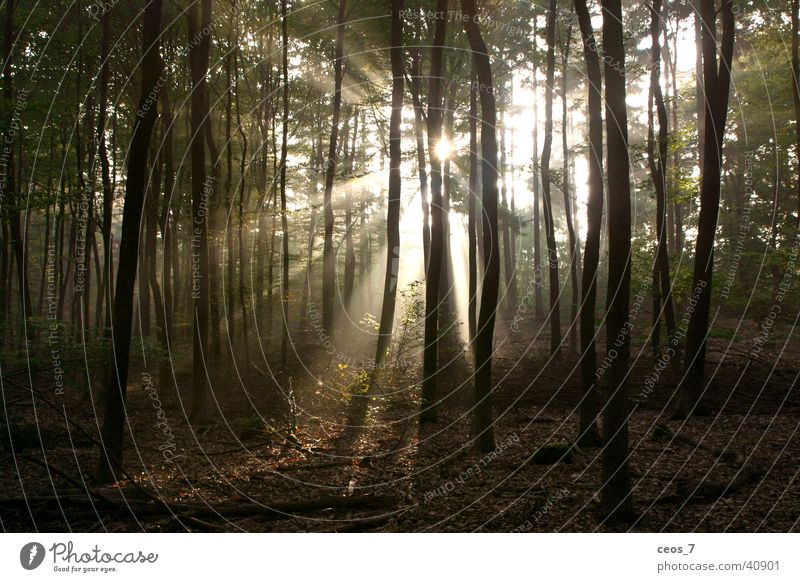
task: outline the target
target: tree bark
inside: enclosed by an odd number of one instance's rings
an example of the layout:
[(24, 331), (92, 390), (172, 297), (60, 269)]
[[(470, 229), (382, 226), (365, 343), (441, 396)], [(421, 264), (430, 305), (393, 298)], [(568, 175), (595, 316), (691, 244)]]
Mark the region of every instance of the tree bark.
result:
[(211, 20), (211, 0), (202, 0), (202, 4), (194, 3), (187, 9), (188, 33), (190, 45), (189, 57), (192, 83), (191, 104), (191, 141), (190, 145), (192, 206), (191, 271), (190, 282), (193, 322), (193, 351), (191, 419), (196, 422), (204, 421), (207, 414), (207, 401), (210, 388), (207, 366), (211, 285), (210, 276), (208, 224), (211, 208), (208, 199), (215, 186), (207, 183), (205, 150), (207, 139), (205, 126), (208, 122), (206, 77), (208, 68), (210, 45), (209, 29)]
[(472, 434), (476, 447), (486, 453), (495, 449), (492, 404), (492, 352), (500, 273), (498, 229), (498, 149), (496, 131), (497, 115), (490, 58), (476, 19), (475, 0), (460, 0), (464, 16), (464, 28), (474, 60), (480, 85), (481, 115), (481, 129), (483, 220), (484, 274), (475, 347), (475, 403), (473, 415)]
[(629, 408), (626, 378), (629, 370), (630, 336), (627, 329), (631, 275), (631, 208), (627, 126), (625, 60), (621, 0), (602, 0), (606, 119), (606, 132), (608, 159), (608, 200), (609, 246), (607, 334), (606, 344), (612, 361), (607, 370), (608, 384), (608, 399), (603, 416), (603, 437), (601, 504), (604, 519), (613, 522), (630, 520), (633, 515), (630, 473), (628, 463), (628, 421)]
[[(430, 164), (431, 194), (431, 240), (429, 261), (426, 276), (424, 343), (421, 422), (431, 422), (436, 420), (435, 402), (437, 390), (438, 362), (438, 328), (441, 273), (443, 257), (444, 216), (442, 205), (442, 163), (436, 154), (438, 144), (442, 136), (443, 117), (442, 106), (442, 71), (443, 51), (446, 38), (446, 18), (438, 18), (435, 23), (434, 36), (431, 52), (431, 65), (429, 81), (427, 125), (428, 129), (428, 152)], [(449, 0), (437, 0), (437, 13), (443, 14), (447, 9)]]
[(577, 442), (582, 446), (598, 446), (602, 443), (597, 425), (600, 408), (598, 389), (595, 317), (596, 309), (597, 284), (603, 209), (603, 155), (602, 78), (599, 53), (586, 0), (573, 0), (582, 38), (584, 58), (587, 70), (587, 110), (589, 138), (589, 166), (587, 212), (587, 229), (582, 276), (582, 299), (580, 312), (581, 360), (581, 381), (583, 396), (580, 406), (580, 416)]
[(546, 32), (547, 50), (545, 108), (545, 137), (541, 160), (541, 167), (543, 207), (548, 256), (550, 303), (550, 349), (553, 356), (559, 357), (561, 343), (560, 312), (559, 260), (554, 228), (551, 192), (551, 176), (550, 163), (552, 144), (553, 122), (553, 92), (555, 65), (555, 37), (556, 15), (556, 0), (549, 0)]
[[(288, 364), (289, 322), (289, 248), (286, 185), (287, 181), (288, 132), (289, 106), (288, 47), (288, 21), (286, 0), (281, 0), (281, 24), (282, 46), (281, 66), (282, 82), (282, 127), (280, 169), (280, 198), (282, 241), (282, 291), (281, 295), (282, 315), (281, 370), (286, 371)], [(326, 179), (326, 194), (327, 198), (326, 213), (326, 245), (328, 241), (328, 231), (329, 225), (332, 233), (333, 220), (332, 209), (330, 205), (330, 192), (333, 182), (332, 172)], [(335, 156), (335, 133), (338, 128), (337, 107), (334, 105), (334, 127), (331, 140), (332, 150)], [(340, 100), (341, 81), (340, 77), (341, 61), (340, 50), (337, 48), (338, 65), (337, 73), (338, 87), (337, 95)], [(337, 35), (342, 33), (344, 27), (340, 26)], [(339, 0), (343, 6), (345, 0)], [(327, 274), (323, 274), (325, 282)], [(343, 15), (340, 7), (340, 15)], [(337, 36), (337, 47), (339, 43)], [(329, 160), (332, 166), (333, 162)]]
[(326, 161), (326, 170), (325, 187), (323, 203), (324, 225), (323, 270), (323, 288), (322, 311), (323, 329), (329, 337), (333, 338), (335, 315), (336, 271), (336, 257), (334, 252), (333, 241), (334, 215), (332, 203), (332, 195), (336, 166), (336, 162), (342, 95), (344, 39), (344, 34), (346, 15), (346, 0), (339, 0), (335, 46), (333, 110), (328, 157)]
[(567, 226), (570, 261), (571, 299), (570, 304), (571, 312), (569, 331), (569, 341), (571, 350), (577, 350), (578, 338), (578, 298), (580, 294), (578, 268), (580, 257), (572, 210), (572, 203), (570, 195), (570, 180), (568, 138), (569, 131), (567, 98), (568, 80), (569, 51), (572, 37), (572, 23), (567, 28), (562, 55), (562, 75), (561, 79), (562, 117), (563, 191), (565, 218)]
[[(651, 8), (651, 69), (648, 105), (648, 131), (647, 146), (648, 162), (655, 189), (657, 206), (656, 215), (656, 236), (657, 240), (656, 257), (653, 268), (654, 294), (654, 325), (652, 337), (654, 352), (658, 355), (660, 350), (659, 325), (662, 308), (667, 327), (668, 337), (672, 337), (675, 330), (675, 318), (671, 290), (666, 221), (666, 183), (668, 167), (668, 121), (666, 108), (661, 88), (660, 74), (661, 54), (660, 36), (662, 27), (661, 20), (662, 0), (653, 0)], [(657, 141), (655, 137), (653, 106), (657, 109), (657, 118), (659, 127)]]
[(717, 58), (716, 10), (714, 0), (701, 0), (703, 64), (703, 80), (705, 88), (705, 123), (704, 164), (701, 171), (700, 207), (693, 273), (692, 298), (696, 303), (688, 325), (686, 341), (686, 369), (685, 378), (673, 416), (677, 418), (684, 418), (697, 408), (704, 387), (705, 373), (705, 357), (713, 279), (714, 242), (719, 210), (721, 181), (721, 166), (733, 60), (735, 22), (731, 0), (723, 0), (720, 8), (722, 27), (719, 64)]
[(387, 352), (391, 338), (395, 309), (400, 257), (400, 227), (401, 188), (402, 138), (401, 128), (404, 87), (403, 29), (402, 16), (405, 0), (391, 0), (390, 56), (393, 80), (392, 85), (392, 106), (389, 135), (390, 163), (387, 217), (387, 251), (382, 306), (374, 367), (372, 375), (373, 381), (380, 369)]
[(123, 455), (123, 438), (132, 320), (134, 287), (136, 279), (140, 224), (144, 201), (147, 162), (150, 139), (157, 115), (157, 104), (149, 95), (158, 95), (158, 82), (163, 66), (159, 52), (159, 41), (161, 30), (161, 0), (152, 0), (144, 7), (142, 42), (142, 85), (138, 111), (131, 140), (120, 246), (120, 262), (115, 290), (113, 321), (113, 339), (114, 353), (110, 368), (113, 372), (107, 387), (101, 439), (102, 445), (96, 473), (99, 482), (119, 481)]

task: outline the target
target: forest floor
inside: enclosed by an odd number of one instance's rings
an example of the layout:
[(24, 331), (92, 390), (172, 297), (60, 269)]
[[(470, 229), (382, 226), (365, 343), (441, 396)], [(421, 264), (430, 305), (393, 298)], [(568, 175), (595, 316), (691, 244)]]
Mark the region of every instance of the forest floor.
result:
[[(92, 400), (76, 391), (33, 404), (17, 378), (4, 382), (4, 407), (17, 419), (4, 438), (5, 451), (0, 462), (0, 527), (5, 531), (487, 531), (637, 531), (712, 532), (795, 531), (800, 519), (800, 392), (791, 389), (800, 368), (800, 351), (783, 349), (775, 365), (749, 355), (750, 344), (712, 338), (709, 353), (709, 385), (702, 403), (710, 413), (683, 421), (670, 420), (664, 411), (677, 380), (665, 372), (654, 392), (641, 398), (629, 421), (630, 465), (637, 518), (634, 523), (612, 526), (599, 524), (599, 489), (602, 449), (574, 447), (580, 393), (577, 356), (566, 349), (559, 360), (548, 358), (541, 335), (530, 351), (528, 338), (500, 337), (502, 357), (494, 358), (496, 451), (486, 454), (474, 451), (469, 438), (471, 386), (467, 355), (457, 345), (445, 346), (444, 359), (452, 363), (439, 375), (441, 405), (437, 423), (418, 429), (419, 391), (378, 386), (368, 401), (363, 429), (344, 430), (359, 398), (330, 392), (320, 381), (294, 381), (291, 398), (279, 398), (256, 369), (239, 371), (242, 382), (216, 379), (211, 420), (198, 428), (186, 422), (190, 384), (179, 376), (180, 392), (137, 382), (129, 385), (126, 466), (133, 473), (112, 487), (96, 487), (89, 481), (99, 454), (94, 439), (99, 430)], [(651, 352), (638, 346), (628, 385), (632, 398), (639, 394), (655, 363)], [(411, 385), (417, 369), (393, 378), (397, 386)], [(346, 364), (329, 366), (333, 375), (349, 373)]]

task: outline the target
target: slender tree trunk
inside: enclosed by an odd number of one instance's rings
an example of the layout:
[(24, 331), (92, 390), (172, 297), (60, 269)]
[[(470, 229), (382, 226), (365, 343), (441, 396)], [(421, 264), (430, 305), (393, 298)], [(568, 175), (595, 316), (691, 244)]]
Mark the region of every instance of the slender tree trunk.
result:
[(570, 23), (567, 29), (562, 56), (561, 94), (562, 100), (562, 140), (563, 162), (563, 193), (565, 212), (565, 218), (567, 226), (570, 261), (571, 297), (571, 315), (569, 331), (570, 347), (573, 351), (577, 350), (578, 338), (578, 299), (580, 292), (578, 281), (578, 267), (580, 260), (577, 239), (572, 211), (572, 204), (570, 192), (570, 173), (568, 141), (568, 112), (567, 101), (568, 61), (572, 35), (572, 24)]
[[(103, 267), (101, 287), (103, 293), (98, 299), (98, 310), (105, 304), (105, 315), (103, 321), (103, 327), (108, 330), (110, 323), (112, 304), (112, 295), (110, 291), (111, 268), (113, 255), (111, 243), (111, 237), (113, 205), (113, 191), (105, 136), (106, 128), (109, 76), (110, 40), (110, 18), (113, 7), (103, 11), (101, 23), (102, 30), (101, 37), (101, 61), (97, 129), (98, 153), (100, 159), (103, 200), (102, 234), (103, 244)], [(99, 317), (96, 324), (100, 325)]]
[(25, 246), (20, 225), (20, 207), (22, 199), (21, 193), (17, 191), (14, 154), (14, 148), (19, 128), (13, 127), (21, 125), (19, 119), (15, 119), (18, 115), (19, 105), (15, 103), (12, 69), (14, 38), (14, 28), (13, 21), (15, 8), (19, 3), (6, 0), (6, 18), (4, 34), (3, 94), (8, 110), (4, 139), (4, 147), (11, 153), (7, 157), (5, 170), (4, 183), (0, 185), (0, 189), (9, 201), (5, 212), (9, 223), (9, 232), (14, 259), (16, 266), (21, 309), (20, 313), (25, 322), (23, 326), (27, 331), (27, 320), (32, 314), (32, 309), (27, 275)]
[[(658, 328), (662, 304), (669, 338), (673, 335), (675, 330), (675, 319), (671, 291), (666, 224), (666, 183), (668, 167), (668, 122), (666, 108), (661, 88), (660, 74), (661, 54), (660, 36), (662, 27), (661, 20), (662, 0), (653, 0), (651, 8), (651, 65), (650, 86), (648, 102), (648, 129), (647, 150), (649, 166), (656, 193), (656, 235), (657, 239), (656, 258), (653, 269), (653, 280), (656, 284), (653, 289), (654, 301), (654, 328), (652, 336), (655, 353), (659, 354), (660, 346)], [(653, 106), (656, 108), (659, 127), (657, 141), (655, 137)]]
[(515, 290), (512, 286), (513, 272), (513, 263), (511, 250), (510, 227), (511, 215), (509, 209), (507, 194), (507, 178), (508, 170), (506, 144), (506, 132), (505, 111), (500, 112), (500, 136), (499, 140), (500, 154), (500, 178), (501, 182), (500, 197), (502, 220), (500, 226), (502, 233), (503, 266), (506, 298), (505, 306), (507, 311), (513, 313), (517, 308), (517, 301)]
[[(282, 241), (282, 292), (281, 296), (282, 312), (281, 370), (286, 371), (288, 364), (289, 323), (289, 242), (287, 208), (287, 167), (288, 145), (289, 95), (288, 55), (288, 25), (286, 0), (281, 0), (281, 11), (282, 61), (281, 65), (282, 79), (282, 128), (280, 170), (280, 202)], [(337, 49), (339, 68), (336, 73), (338, 81), (337, 95), (340, 100), (341, 82), (340, 76), (341, 58)], [(326, 192), (330, 204), (330, 193), (328, 183), (328, 177), (326, 177)], [(332, 130), (332, 150), (335, 156), (335, 136)], [(332, 210), (329, 203), (327, 207), (331, 212), (330, 217), (331, 221), (330, 226), (332, 230)], [(342, 34), (343, 26), (339, 26), (337, 34)], [(330, 174), (330, 188), (332, 188), (333, 175)], [(338, 126), (338, 119), (334, 120), (334, 127)], [(338, 117), (335, 106), (334, 118)], [(328, 225), (326, 215), (326, 238)], [(340, 0), (343, 6), (346, 0)], [(340, 12), (343, 17), (343, 12), (340, 7)]]
[(191, 104), (191, 141), (190, 145), (192, 206), (191, 269), (190, 283), (193, 321), (193, 377), (191, 417), (194, 422), (204, 421), (208, 412), (207, 400), (210, 388), (207, 368), (211, 285), (210, 277), (208, 223), (211, 206), (208, 199), (215, 185), (207, 183), (205, 149), (208, 142), (205, 126), (208, 122), (206, 77), (208, 69), (210, 42), (209, 35), (202, 31), (209, 30), (211, 18), (211, 0), (202, 0), (202, 4), (194, 3), (187, 9), (188, 34), (190, 45), (189, 57), (192, 83)]
[(582, 446), (598, 446), (602, 443), (597, 425), (600, 407), (597, 372), (596, 334), (595, 323), (598, 269), (603, 209), (603, 156), (602, 79), (599, 53), (586, 0), (575, 0), (574, 5), (582, 37), (584, 58), (587, 70), (587, 110), (589, 137), (589, 166), (587, 212), (587, 229), (582, 276), (582, 299), (580, 315), (581, 358), (581, 381), (583, 396), (580, 406), (580, 416), (577, 442)]
[(161, 32), (161, 0), (151, 0), (145, 7), (143, 12), (142, 59), (142, 85), (138, 111), (134, 126), (128, 161), (128, 170), (120, 247), (120, 260), (115, 291), (113, 320), (113, 339), (114, 353), (110, 368), (112, 372), (106, 393), (102, 432), (102, 447), (96, 472), (97, 479), (102, 482), (118, 481), (121, 477), (119, 471), (122, 467), (125, 414), (125, 400), (127, 388), (132, 319), (134, 287), (136, 279), (140, 224), (144, 201), (148, 152), (151, 135), (157, 116), (157, 102), (153, 102), (150, 95), (158, 95), (158, 82), (163, 66), (159, 53), (159, 40)]
[[(683, 418), (692, 413), (698, 405), (704, 388), (706, 339), (708, 330), (713, 273), (714, 243), (720, 200), (722, 150), (728, 106), (735, 30), (735, 22), (731, 0), (723, 0), (719, 11), (715, 10), (714, 0), (701, 0), (703, 63), (703, 79), (705, 90), (705, 124), (704, 163), (701, 174), (700, 208), (693, 273), (692, 298), (696, 303), (688, 325), (686, 341), (686, 366), (685, 379), (674, 413), (675, 418)], [(717, 12), (721, 12), (722, 30), (718, 64), (716, 26)]]
[(477, 131), (478, 109), (478, 93), (477, 73), (474, 59), (471, 59), (471, 80), (469, 98), (470, 102), (469, 125), (470, 141), (469, 164), (468, 221), (469, 296), (468, 305), (468, 325), (470, 341), (475, 341), (477, 325), (477, 241), (476, 221), (477, 219), (476, 202), (478, 183), (478, 144)]
[(607, 370), (608, 386), (608, 400), (604, 411), (601, 502), (604, 519), (610, 521), (625, 521), (634, 516), (628, 460), (628, 423), (629, 407), (626, 378), (629, 371), (630, 335), (627, 331), (631, 273), (631, 208), (627, 126), (625, 60), (621, 0), (602, 0), (603, 16), (603, 38), (605, 71), (606, 134), (608, 155), (608, 203), (609, 243), (607, 335), (606, 343), (610, 354), (616, 354)]
[(239, 263), (239, 278), (238, 295), (241, 308), (242, 324), (242, 333), (245, 362), (249, 364), (250, 360), (246, 288), (245, 282), (247, 275), (245, 255), (244, 232), (244, 213), (246, 190), (246, 164), (248, 152), (248, 141), (242, 124), (239, 91), (239, 62), (240, 50), (238, 46), (234, 55), (234, 67), (236, 119), (237, 128), (242, 145), (239, 173), (238, 214), (237, 236)]
[(556, 0), (549, 0), (548, 9), (546, 37), (547, 41), (547, 62), (545, 104), (545, 138), (541, 160), (541, 166), (543, 205), (548, 257), (550, 301), (550, 346), (551, 354), (558, 357), (562, 341), (560, 325), (560, 306), (559, 297), (560, 293), (559, 276), (559, 260), (554, 228), (551, 192), (551, 177), (550, 163), (552, 144), (553, 122), (553, 91), (555, 67), (555, 40)]
[(391, 0), (391, 11), (390, 55), (393, 79), (392, 88), (392, 108), (389, 134), (390, 166), (387, 217), (387, 250), (382, 309), (375, 358), (375, 368), (372, 375), (374, 380), (375, 371), (379, 371), (388, 350), (391, 337), (395, 311), (400, 255), (400, 231), (399, 227), (401, 199), (401, 165), (402, 161), (401, 140), (402, 136), (401, 129), (404, 89), (403, 37), (402, 24), (402, 14), (404, 7), (404, 0)]
[(484, 274), (477, 332), (475, 344), (475, 401), (473, 417), (472, 435), (477, 448), (485, 453), (495, 449), (493, 429), (492, 394), (492, 352), (500, 273), (500, 263), (498, 243), (498, 148), (496, 132), (497, 115), (490, 58), (477, 22), (475, 0), (460, 0), (464, 16), (464, 28), (475, 64), (480, 85), (484, 89), (480, 91), (481, 109), (481, 140), (483, 187), (483, 216)]
[(421, 75), (419, 50), (413, 51), (410, 89), (415, 117), (415, 128), (417, 163), (420, 185), (420, 192), (423, 221), (423, 238), (424, 272), (427, 273), (429, 262), (431, 240), (430, 227), (430, 212), (429, 197), (424, 144), (424, 130), (423, 109), (420, 99), (420, 83)]
[[(541, 260), (540, 205), (540, 187), (541, 167), (539, 163), (539, 136), (538, 129), (539, 121), (538, 112), (539, 90), (537, 80), (538, 72), (537, 59), (534, 58), (532, 76), (534, 87), (533, 112), (533, 153), (532, 157), (533, 221), (534, 278), (534, 312), (536, 320), (541, 320), (543, 316), (543, 301), (542, 290), (543, 284)], [(536, 38), (536, 20), (534, 20), (534, 38)]]
[[(435, 23), (434, 36), (431, 52), (431, 65), (429, 83), (427, 124), (428, 128), (428, 153), (430, 162), (431, 192), (431, 247), (426, 279), (424, 343), (421, 422), (431, 422), (436, 420), (435, 404), (437, 389), (438, 363), (438, 330), (440, 286), (443, 252), (444, 215), (442, 205), (442, 162), (436, 154), (438, 144), (442, 136), (443, 117), (442, 106), (442, 71), (443, 51), (446, 38), (446, 18), (438, 18)], [(443, 14), (448, 5), (448, 0), (437, 0), (437, 13)]]
[[(791, 5), (791, 29), (792, 33), (791, 44), (791, 48), (792, 54), (791, 58), (793, 75), (792, 87), (793, 91), (793, 101), (795, 117), (796, 149), (796, 157), (800, 161), (800, 0), (792, 0)], [(797, 178), (796, 191), (798, 207), (797, 227), (800, 228), (800, 172), (796, 168)]]
[(344, 37), (346, 14), (346, 0), (339, 0), (334, 63), (334, 84), (333, 109), (328, 158), (326, 162), (325, 190), (323, 202), (324, 224), (323, 272), (323, 328), (329, 337), (333, 337), (335, 317), (336, 270), (336, 258), (333, 245), (334, 216), (332, 199), (332, 195), (336, 166), (337, 148), (342, 97)]

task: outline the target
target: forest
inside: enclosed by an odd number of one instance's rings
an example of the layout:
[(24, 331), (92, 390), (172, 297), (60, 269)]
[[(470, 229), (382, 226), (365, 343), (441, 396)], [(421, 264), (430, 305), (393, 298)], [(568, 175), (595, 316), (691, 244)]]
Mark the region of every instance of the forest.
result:
[(800, 0), (51, 0), (2, 0), (2, 92), (0, 112), (0, 528), (8, 532), (788, 532), (800, 528), (800, 344), (793, 334), (800, 312)]

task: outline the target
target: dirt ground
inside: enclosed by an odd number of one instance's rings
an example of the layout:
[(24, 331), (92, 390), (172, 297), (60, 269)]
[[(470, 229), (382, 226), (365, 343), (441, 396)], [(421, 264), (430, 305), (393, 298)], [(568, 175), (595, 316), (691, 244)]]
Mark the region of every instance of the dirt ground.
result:
[[(179, 376), (180, 392), (158, 384), (157, 378), (131, 384), (128, 396), (129, 431), (126, 435), (126, 478), (113, 486), (96, 487), (90, 480), (98, 456), (96, 406), (86, 395), (68, 390), (64, 396), (48, 398), (55, 409), (26, 392), (20, 378), (4, 383), (4, 405), (16, 421), (5, 437), (0, 476), (0, 524), (4, 531), (395, 531), (578, 532), (601, 531), (787, 532), (797, 530), (800, 517), (800, 434), (800, 397), (793, 386), (800, 365), (790, 349), (760, 361), (748, 357), (746, 346), (719, 339), (710, 340), (709, 386), (702, 401), (709, 414), (684, 421), (669, 420), (664, 411), (678, 378), (665, 371), (652, 393), (641, 392), (655, 362), (648, 348), (636, 348), (628, 392), (639, 401), (629, 420), (630, 469), (638, 518), (632, 524), (602, 525), (598, 514), (602, 450), (570, 446), (575, 441), (580, 393), (577, 356), (566, 350), (559, 361), (540, 351), (528, 351), (529, 342), (504, 339), (503, 357), (495, 359), (495, 452), (479, 453), (470, 444), (471, 384), (466, 355), (453, 345), (444, 355), (451, 363), (440, 375), (439, 421), (420, 431), (416, 415), (419, 408), (418, 370), (406, 369), (372, 392), (360, 423), (351, 423), (354, 403), (365, 401), (337, 389), (358, 375), (344, 364), (335, 365), (328, 385), (298, 370), (290, 398), (275, 393), (257, 370), (222, 374), (216, 379), (211, 420), (198, 428), (186, 422), (190, 384)], [(346, 423), (364, 425), (345, 430)]]

